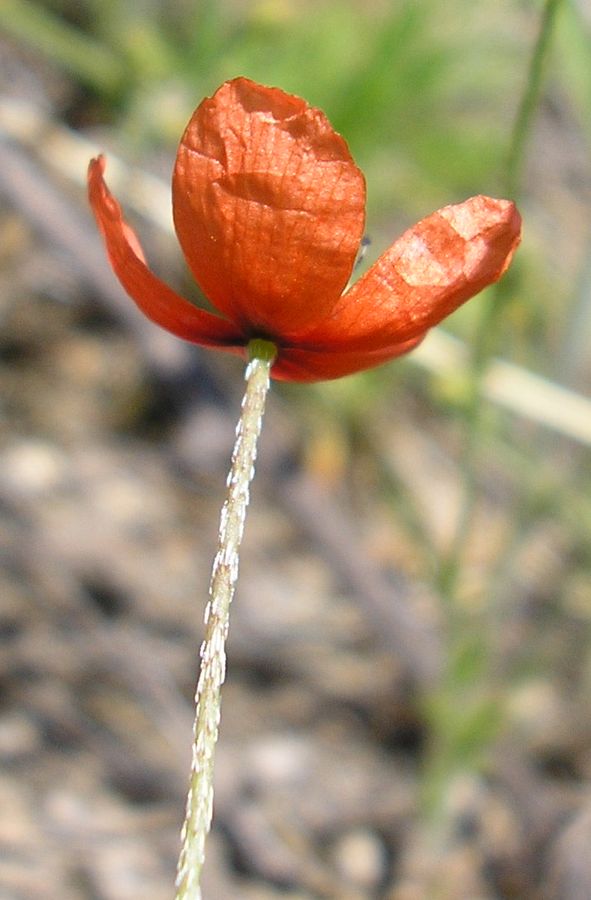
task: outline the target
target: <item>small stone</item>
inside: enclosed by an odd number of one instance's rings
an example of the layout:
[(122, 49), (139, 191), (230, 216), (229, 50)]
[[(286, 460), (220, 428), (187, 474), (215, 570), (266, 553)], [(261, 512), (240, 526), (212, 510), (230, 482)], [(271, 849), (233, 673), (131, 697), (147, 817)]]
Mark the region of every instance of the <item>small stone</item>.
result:
[(40, 440), (22, 440), (14, 443), (5, 450), (0, 459), (0, 468), (2, 481), (12, 497), (34, 498), (46, 494), (61, 484), (67, 473), (67, 458), (58, 448), (47, 442)]
[(344, 881), (361, 889), (368, 890), (374, 889), (384, 878), (386, 866), (386, 857), (384, 845), (377, 835), (366, 829), (359, 828), (351, 830), (343, 834), (333, 848), (333, 856), (335, 865)]

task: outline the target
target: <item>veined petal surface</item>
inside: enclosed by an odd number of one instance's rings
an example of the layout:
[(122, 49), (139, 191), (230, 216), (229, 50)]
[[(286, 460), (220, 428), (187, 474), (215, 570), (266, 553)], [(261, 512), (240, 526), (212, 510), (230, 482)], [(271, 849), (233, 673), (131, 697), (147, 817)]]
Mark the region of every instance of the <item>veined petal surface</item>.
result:
[(278, 339), (314, 325), (329, 314), (349, 279), (364, 228), (365, 186), (363, 175), (354, 163), (343, 138), (335, 132), (323, 113), (295, 96), (240, 78), (227, 82), (197, 108), (180, 142), (173, 179), (173, 208), (176, 231), (188, 264), (203, 292), (216, 307), (248, 333)]
[(375, 367), (411, 351), (422, 341), (425, 335), (421, 334), (411, 340), (376, 350), (337, 350), (333, 351), (308, 349), (297, 347), (281, 348), (271, 371), (272, 379), (296, 382), (313, 382), (338, 378)]
[(104, 238), (111, 265), (122, 286), (146, 316), (154, 322), (179, 337), (204, 346), (228, 349), (232, 345), (244, 345), (244, 339), (236, 325), (198, 308), (175, 292), (147, 268), (142, 249), (136, 234), (124, 220), (120, 206), (107, 188), (103, 176), (105, 161), (102, 156), (90, 162), (88, 174), (89, 199), (98, 224)]
[(328, 349), (375, 349), (414, 338), (439, 322), (467, 300), (498, 279), (506, 269), (520, 240), (521, 218), (512, 201), (475, 196), (460, 204), (444, 207), (408, 229), (340, 299), (329, 316), (315, 328), (297, 336), (302, 345), (312, 342)]

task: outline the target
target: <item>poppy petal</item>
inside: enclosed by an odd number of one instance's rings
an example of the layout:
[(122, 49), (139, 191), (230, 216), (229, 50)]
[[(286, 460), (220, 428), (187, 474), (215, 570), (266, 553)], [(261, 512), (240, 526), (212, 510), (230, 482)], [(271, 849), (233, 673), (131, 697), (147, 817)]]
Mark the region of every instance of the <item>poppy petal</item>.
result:
[(226, 83), (197, 108), (180, 142), (173, 179), (173, 210), (177, 235), (194, 276), (206, 296), (225, 315), (251, 334), (277, 339), (313, 325), (328, 314), (349, 279), (364, 227), (365, 181), (354, 163), (344, 139), (334, 131), (324, 114), (300, 99), (275, 88), (264, 87), (242, 77)]
[(88, 186), (90, 203), (105, 241), (112, 268), (126, 291), (148, 318), (177, 336), (205, 346), (229, 349), (229, 345), (244, 345), (244, 340), (238, 328), (233, 324), (198, 308), (175, 292), (149, 270), (136, 234), (123, 219), (121, 208), (106, 186), (103, 177), (106, 161), (102, 156), (91, 161), (88, 172)]
[(273, 379), (282, 381), (303, 382), (311, 382), (334, 379), (379, 366), (414, 349), (424, 339), (425, 333), (408, 341), (378, 350), (338, 350), (334, 352), (296, 348), (281, 348), (271, 371)]
[(435, 325), (467, 300), (498, 279), (507, 268), (520, 241), (521, 217), (511, 201), (475, 196), (460, 204), (443, 208), (424, 219), (403, 234), (341, 298), (330, 316), (312, 331), (299, 335), (300, 343), (314, 342), (329, 349), (377, 349), (395, 341), (406, 341)]

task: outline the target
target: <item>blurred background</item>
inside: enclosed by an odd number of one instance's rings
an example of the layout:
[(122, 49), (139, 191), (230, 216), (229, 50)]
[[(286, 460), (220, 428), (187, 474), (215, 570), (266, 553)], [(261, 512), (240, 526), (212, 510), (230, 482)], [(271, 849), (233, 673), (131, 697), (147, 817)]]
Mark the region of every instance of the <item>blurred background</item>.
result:
[(367, 176), (367, 266), (403, 229), (440, 206), (480, 193), (516, 198), (524, 218), (524, 241), (508, 277), (455, 314), (411, 356), (368, 373), (314, 386), (275, 385), (269, 402), (233, 610), (216, 781), (216, 820), (208, 848), (204, 894), (210, 899), (489, 900), (496, 898), (587, 900), (591, 895), (590, 531), (591, 343), (591, 7), (588, 0), (419, 0), (260, 0), (0, 1), (0, 680), (0, 896), (5, 899), (162, 900), (171, 896), (186, 786), (201, 622), (242, 385), (241, 361), (179, 343), (143, 320), (111, 276), (82, 188), (89, 156), (107, 152), (109, 181), (141, 236), (153, 269), (199, 303), (171, 231), (169, 181), (177, 142), (194, 107), (225, 79), (241, 74), (301, 95), (325, 111)]

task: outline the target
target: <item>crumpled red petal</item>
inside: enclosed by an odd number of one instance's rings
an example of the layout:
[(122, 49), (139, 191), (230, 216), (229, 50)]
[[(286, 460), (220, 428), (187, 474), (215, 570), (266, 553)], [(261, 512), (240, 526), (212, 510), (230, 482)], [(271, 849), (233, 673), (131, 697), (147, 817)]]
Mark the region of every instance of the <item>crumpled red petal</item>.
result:
[(475, 196), (460, 204), (442, 208), (406, 231), (340, 299), (329, 316), (314, 329), (297, 336), (302, 347), (314, 342), (319, 349), (339, 349), (376, 350), (395, 342), (403, 342), (425, 332), (487, 286), (499, 279), (508, 266), (520, 241), (521, 217), (511, 201)]
[(213, 97), (202, 102), (194, 114), (180, 143), (173, 179), (173, 207), (176, 230), (188, 264), (205, 295), (223, 313), (250, 334), (279, 339), (315, 325), (328, 314), (344, 288), (351, 273), (364, 227), (365, 188), (364, 177), (353, 161), (343, 138), (334, 131), (324, 114), (297, 97), (254, 83), (242, 77), (223, 84)]
[(280, 348), (278, 357), (271, 370), (271, 377), (276, 380), (299, 382), (313, 382), (334, 379), (375, 367), (413, 350), (425, 337), (424, 333), (409, 341), (379, 350), (369, 351), (344, 350), (338, 351), (314, 350), (297, 348)]
[(88, 186), (90, 202), (100, 229), (104, 237), (112, 268), (126, 291), (148, 318), (179, 337), (204, 346), (229, 350), (244, 345), (244, 338), (236, 325), (210, 313), (199, 309), (175, 292), (148, 269), (140, 244), (134, 232), (123, 219), (121, 208), (107, 188), (103, 178), (105, 163), (103, 156), (91, 161), (88, 172)]

